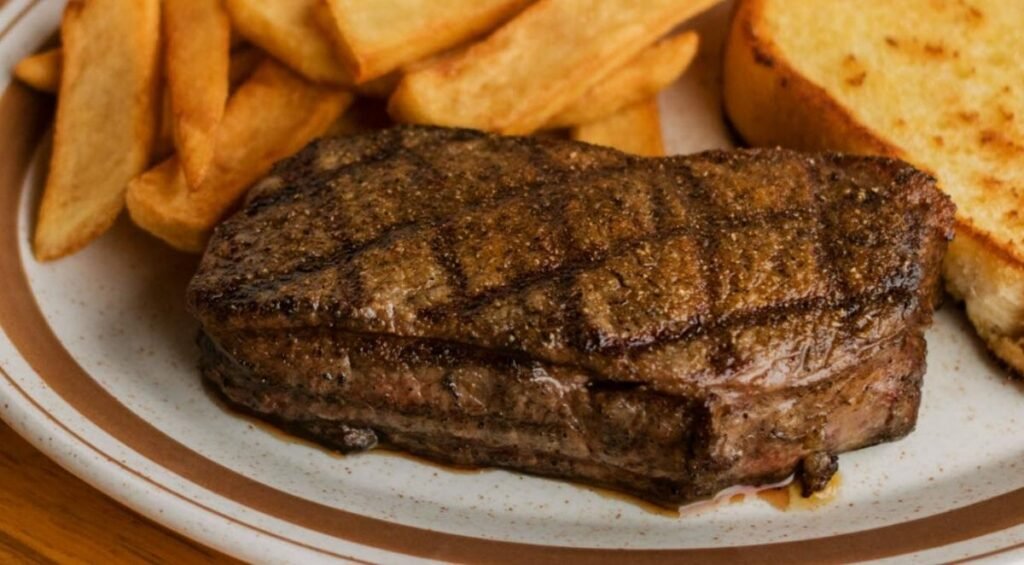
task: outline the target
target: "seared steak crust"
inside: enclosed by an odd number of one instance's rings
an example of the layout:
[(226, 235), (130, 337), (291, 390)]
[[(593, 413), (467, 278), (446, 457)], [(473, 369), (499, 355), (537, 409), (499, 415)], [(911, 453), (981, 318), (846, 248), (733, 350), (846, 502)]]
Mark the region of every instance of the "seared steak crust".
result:
[(938, 267), (951, 231), (952, 206), (930, 177), (900, 162), (886, 159), (772, 150), (714, 151), (686, 157), (643, 159), (592, 146), (553, 139), (499, 137), (463, 130), (406, 126), (364, 136), (322, 139), (285, 162), (252, 191), (244, 208), (217, 228), (187, 295), (191, 310), (201, 321), (202, 374), (234, 403), (287, 424), (342, 450), (365, 449), (380, 441), (437, 459), (472, 465), (496, 465), (612, 486), (667, 504), (707, 497), (730, 484), (775, 481), (790, 475), (807, 456), (848, 450), (903, 436), (915, 425), (925, 351), (923, 335), (938, 297)]

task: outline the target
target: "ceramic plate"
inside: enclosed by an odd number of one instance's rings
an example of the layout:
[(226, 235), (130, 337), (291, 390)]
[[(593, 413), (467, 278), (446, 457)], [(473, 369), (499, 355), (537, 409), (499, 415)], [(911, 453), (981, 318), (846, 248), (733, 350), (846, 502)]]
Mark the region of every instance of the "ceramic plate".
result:
[[(43, 177), (53, 100), (10, 82), (10, 65), (55, 37), (62, 1), (8, 0), (0, 9), (0, 403), (2, 418), (51, 457), (98, 488), (150, 518), (220, 550), (249, 560), (305, 562), (342, 558), (370, 562), (419, 559), (454, 561), (521, 561), (695, 559), (708, 562), (758, 560), (812, 561), (898, 558), (924, 562), (968, 558), (1008, 561), (1024, 556), (1024, 389), (990, 360), (955, 306), (943, 308), (928, 335), (928, 370), (918, 429), (907, 439), (841, 456), (842, 484), (834, 501), (815, 509), (781, 511), (759, 497), (668, 517), (629, 501), (569, 484), (501, 471), (458, 472), (382, 452), (343, 457), (283, 437), (223, 409), (201, 386), (196, 368), (195, 324), (183, 310), (183, 289), (197, 262), (194, 257), (176, 254), (124, 221), (82, 252), (53, 264), (37, 264), (29, 251), (29, 233)], [(729, 15), (725, 4), (691, 24), (702, 32), (704, 46), (697, 65), (662, 97), (667, 142), (673, 153), (730, 145), (717, 94), (718, 47)]]

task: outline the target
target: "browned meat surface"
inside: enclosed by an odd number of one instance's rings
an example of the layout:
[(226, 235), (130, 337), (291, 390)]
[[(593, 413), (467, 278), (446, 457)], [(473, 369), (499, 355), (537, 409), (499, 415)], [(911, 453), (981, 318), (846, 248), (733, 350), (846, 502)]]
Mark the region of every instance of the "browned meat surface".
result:
[(499, 137), (462, 130), (408, 127), (362, 136), (320, 140), (282, 164), (250, 194), (246, 207), (217, 228), (187, 295), (192, 312), (202, 321), (202, 374), (232, 402), (345, 451), (370, 448), (379, 441), (440, 460), (473, 465), (493, 465), (610, 486), (668, 505), (706, 497), (729, 485), (775, 482), (800, 469), (811, 489), (836, 470), (832, 454), (902, 437), (914, 427), (925, 365), (924, 329), (937, 301), (939, 264), (951, 231), (952, 206), (926, 174), (889, 159), (750, 149), (647, 160), (565, 140)]

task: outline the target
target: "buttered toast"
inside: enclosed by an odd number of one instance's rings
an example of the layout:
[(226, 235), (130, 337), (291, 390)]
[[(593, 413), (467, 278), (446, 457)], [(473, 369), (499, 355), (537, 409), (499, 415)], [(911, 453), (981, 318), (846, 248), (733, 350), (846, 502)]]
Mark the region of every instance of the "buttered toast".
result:
[(852, 3), (829, 0), (739, 0), (727, 42), (724, 75), (726, 112), (741, 136), (752, 145), (778, 145), (806, 149), (829, 149), (899, 157), (932, 173), (957, 205), (956, 235), (942, 267), (949, 292), (965, 303), (967, 315), (991, 350), (1018, 373), (1024, 373), (1024, 67), (1018, 58), (1024, 49), (1024, 2), (997, 0), (864, 0)]

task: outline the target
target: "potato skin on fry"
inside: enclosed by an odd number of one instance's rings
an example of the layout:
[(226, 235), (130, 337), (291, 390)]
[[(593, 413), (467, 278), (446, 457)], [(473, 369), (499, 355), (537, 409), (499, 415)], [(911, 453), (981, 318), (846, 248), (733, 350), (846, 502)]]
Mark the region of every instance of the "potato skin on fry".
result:
[(230, 38), (230, 22), (221, 0), (163, 0), (163, 26), (165, 42), (165, 69), (172, 113), (174, 142), (183, 171), (190, 186), (198, 186), (213, 158), (216, 130), (223, 115), (228, 93)]
[[(677, 24), (715, 4), (715, 0), (540, 0), (483, 40), (462, 53), (405, 75), (390, 100), (389, 110), (397, 121), (473, 128), (506, 134), (526, 134), (540, 128), (553, 117)], [(580, 14), (586, 14), (586, 25), (580, 23)]]
[(124, 205), (124, 195), (128, 182), (147, 166), (153, 144), (156, 126), (159, 74), (159, 0), (73, 0), (67, 5), (61, 25), (63, 61), (55, 124), (54, 145), (34, 237), (34, 253), (39, 260), (52, 260), (68, 254), (84, 246), (109, 228)]
[(16, 64), (13, 70), (13, 75), (24, 83), (41, 92), (56, 93), (59, 88), (62, 62), (62, 50), (58, 47), (36, 54), (25, 57)]
[(178, 249), (193, 252), (202, 251), (211, 230), (243, 195), (248, 187), (267, 173), (275, 162), (294, 153), (328, 129), (351, 103), (353, 96), (344, 91), (310, 82), (271, 59), (266, 59), (230, 99), (218, 133), (214, 160), (202, 182), (194, 191), (188, 187), (176, 156), (167, 160), (134, 179), (128, 189), (127, 204), (131, 217), (136, 224)]
[(585, 142), (614, 148), (624, 152), (645, 156), (664, 156), (664, 149), (657, 98), (651, 97), (622, 109), (602, 119), (572, 128), (570, 135), (572, 139)]

